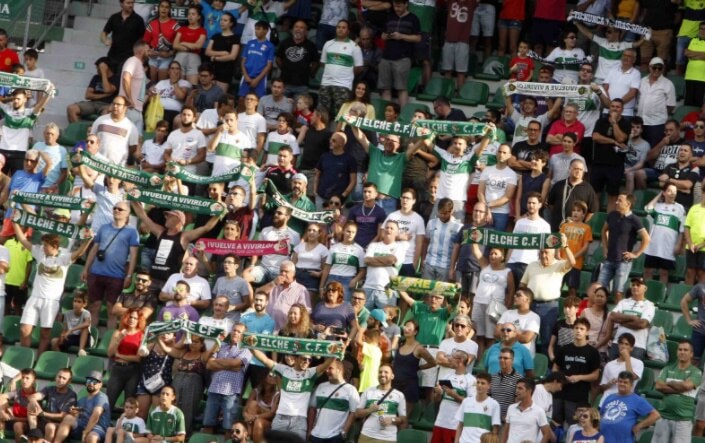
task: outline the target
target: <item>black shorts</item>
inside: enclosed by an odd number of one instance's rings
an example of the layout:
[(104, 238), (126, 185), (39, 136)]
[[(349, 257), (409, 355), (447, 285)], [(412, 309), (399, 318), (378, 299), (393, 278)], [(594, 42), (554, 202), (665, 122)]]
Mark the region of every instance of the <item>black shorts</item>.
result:
[(658, 257), (645, 254), (645, 259), (644, 264), (645, 268), (671, 270), (676, 270), (676, 260), (669, 260)]
[(547, 46), (559, 46), (559, 40), (563, 27), (563, 22), (537, 18), (533, 18), (531, 29), (531, 42), (533, 45), (540, 44)]
[(690, 269), (705, 269), (705, 251), (700, 251), (693, 253), (687, 249), (686, 254), (686, 267)]
[(414, 60), (418, 61), (431, 60), (431, 36), (429, 33), (425, 33), (421, 32), (421, 41), (414, 44)]
[(611, 196), (615, 196), (619, 195), (622, 177), (624, 176), (624, 169), (623, 165), (614, 166), (610, 165), (596, 165), (594, 163), (590, 171), (590, 183), (596, 193), (600, 194), (606, 187), (607, 194)]
[(68, 336), (67, 337), (67, 338), (60, 346), (61, 351), (66, 352), (71, 347), (76, 346), (74, 347), (79, 347), (80, 345), (80, 334), (72, 334)]
[(580, 285), (581, 270), (574, 268), (572, 268), (569, 272), (564, 275), (563, 282), (571, 289), (578, 289)]

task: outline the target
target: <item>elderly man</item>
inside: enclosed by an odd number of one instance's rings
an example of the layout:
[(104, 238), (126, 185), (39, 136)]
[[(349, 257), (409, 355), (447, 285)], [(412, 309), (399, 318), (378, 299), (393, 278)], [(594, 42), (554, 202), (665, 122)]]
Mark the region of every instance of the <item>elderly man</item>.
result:
[(551, 231), (555, 232), (559, 230), (560, 226), (563, 222), (571, 217), (573, 205), (576, 201), (584, 201), (588, 206), (589, 213), (596, 213), (599, 209), (599, 204), (597, 196), (590, 183), (584, 180), (586, 167), (584, 162), (579, 159), (574, 159), (570, 163), (569, 175), (567, 179), (559, 181), (552, 186), (549, 192), (548, 199), (548, 206), (550, 210)]
[(333, 196), (339, 196), (344, 201), (353, 191), (357, 182), (357, 164), (354, 157), (345, 151), (345, 147), (347, 140), (347, 136), (342, 132), (335, 132), (330, 138), (330, 151), (321, 155), (315, 168), (315, 176), (313, 188), (316, 200), (316, 208), (322, 209), (324, 204)]
[(131, 120), (127, 118), (127, 113), (128, 99), (124, 96), (121, 95), (114, 97), (110, 105), (110, 113), (103, 115), (94, 121), (90, 131), (91, 134), (96, 134), (100, 141), (100, 149), (99, 153), (105, 156), (110, 161), (119, 165), (126, 165), (131, 157), (136, 153), (140, 133), (138, 129)]
[(278, 276), (272, 281), (257, 290), (259, 291), (266, 291), (269, 295), (269, 303), (267, 309), (267, 313), (274, 319), (277, 331), (284, 327), (287, 321), (289, 311), (294, 304), (302, 304), (310, 313), (311, 307), (311, 298), (307, 289), (295, 280), (296, 271), (295, 264), (288, 260), (284, 260), (279, 267), (280, 271)]
[(617, 384), (618, 392), (607, 397), (600, 408), (601, 415), (600, 426), (600, 432), (604, 435), (605, 442), (618, 443), (635, 442), (635, 437), (640, 434), (641, 430), (646, 429), (658, 421), (661, 417), (658, 411), (644, 398), (632, 391), (634, 380), (632, 373), (625, 371), (618, 375)]
[(176, 284), (181, 281), (187, 282), (190, 287), (190, 294), (188, 300), (188, 304), (200, 311), (207, 309), (210, 305), (212, 296), (209, 283), (206, 279), (198, 275), (198, 259), (193, 256), (189, 256), (183, 259), (181, 272), (170, 275), (161, 290), (159, 296), (159, 300), (168, 306), (172, 305), (176, 295), (175, 290)]
[(540, 352), (546, 353), (553, 329), (559, 315), (558, 308), (558, 299), (560, 298), (564, 275), (572, 269), (576, 262), (573, 254), (568, 245), (568, 241), (565, 234), (561, 234), (561, 247), (567, 259), (563, 260), (556, 260), (556, 249), (543, 249), (539, 251), (539, 260), (529, 263), (520, 283), (520, 287), (532, 289), (534, 296), (532, 309), (541, 319), (539, 335), (541, 341)]
[(636, 105), (636, 97), (639, 91), (641, 80), (641, 75), (639, 70), (634, 65), (636, 58), (636, 51), (632, 48), (626, 48), (621, 55), (621, 64), (613, 68), (607, 75), (602, 86), (612, 100), (616, 98), (620, 98), (624, 105), (623, 115), (629, 117), (634, 116), (634, 112)]
[(560, 153), (563, 149), (563, 135), (567, 133), (573, 133), (577, 135), (578, 139), (574, 151), (579, 154), (581, 153), (580, 146), (584, 136), (586, 128), (578, 118), (578, 105), (569, 103), (563, 107), (562, 116), (552, 124), (546, 136), (546, 142), (550, 145), (549, 152), (550, 155)]
[(500, 416), (503, 422), (506, 412), (509, 405), (515, 402), (515, 396), (516, 382), (524, 376), (514, 368), (515, 353), (512, 348), (506, 347), (502, 347), (498, 352), (498, 370), (495, 372), (491, 372), (490, 396), (497, 401), (500, 407)]
[(491, 375), (500, 371), (502, 361), (501, 356), (501, 352), (506, 349), (512, 350), (512, 358), (511, 365), (519, 374), (533, 377), (533, 358), (528, 348), (519, 342), (519, 327), (513, 322), (509, 321), (504, 323), (500, 321), (498, 329), (501, 338), (486, 350), (483, 357), (483, 365)]
[(643, 137), (652, 146), (658, 143), (662, 137), (665, 125), (669, 115), (674, 111), (676, 104), (676, 96), (675, 87), (672, 81), (663, 75), (665, 68), (664, 60), (659, 57), (653, 57), (649, 63), (649, 75), (641, 79), (639, 91), (639, 101), (637, 109), (637, 115), (641, 116), (644, 122), (643, 129)]
[(397, 276), (405, 258), (408, 247), (408, 242), (397, 240), (400, 231), (398, 222), (389, 220), (381, 231), (380, 241), (370, 243), (367, 248), (365, 258), (365, 264), (367, 268), (367, 275), (363, 288), (367, 295), (366, 307), (371, 310), (376, 307), (382, 308), (389, 304), (396, 304), (396, 297), (390, 297), (386, 290), (391, 278)]
[[(601, 232), (601, 237), (605, 259), (601, 266), (598, 280), (605, 287), (609, 288), (610, 282), (614, 283), (612, 289), (617, 301), (621, 301), (626, 282), (632, 267), (632, 262), (644, 253), (650, 241), (650, 236), (639, 218), (631, 212), (634, 201), (634, 195), (620, 194), (616, 201), (616, 210), (609, 213)], [(640, 239), (640, 245), (638, 250), (632, 252), (636, 243), (637, 235)]]

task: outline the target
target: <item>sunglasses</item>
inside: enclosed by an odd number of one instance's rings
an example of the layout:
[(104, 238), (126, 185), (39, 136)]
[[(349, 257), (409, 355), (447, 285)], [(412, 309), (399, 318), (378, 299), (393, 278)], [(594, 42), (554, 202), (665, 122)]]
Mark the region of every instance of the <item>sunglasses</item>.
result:
[(653, 65), (650, 67), (654, 70), (663, 70), (664, 68), (664, 66), (662, 65)]
[(309, 362), (313, 359), (310, 357), (300, 357), (302, 361), (306, 361)]
[(150, 279), (138, 278), (137, 277), (136, 282), (141, 283), (146, 283), (150, 281)]
[(511, 328), (503, 328), (499, 330), (502, 332), (512, 332), (515, 330)]
[(463, 324), (454, 324), (453, 326), (455, 327), (462, 328), (462, 329), (467, 328), (467, 325)]
[(352, 297), (352, 300), (355, 301), (365, 301), (365, 298), (357, 297)]
[(101, 383), (100, 381), (93, 379), (89, 379), (86, 381), (86, 385), (92, 385)]
[(115, 207), (114, 206), (113, 211), (124, 212), (128, 210), (120, 207)]
[(702, 129), (705, 128), (705, 125), (695, 125), (694, 128), (698, 129)]

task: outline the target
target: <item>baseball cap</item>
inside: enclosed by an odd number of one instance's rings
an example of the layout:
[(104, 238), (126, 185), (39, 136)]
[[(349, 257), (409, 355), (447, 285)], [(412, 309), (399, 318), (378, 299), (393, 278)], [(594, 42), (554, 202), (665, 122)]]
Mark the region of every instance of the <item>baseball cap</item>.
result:
[(637, 282), (642, 285), (645, 285), (645, 281), (643, 277), (634, 277), (629, 280), (632, 282)]
[(61, 209), (55, 209), (52, 214), (56, 217), (69, 218), (71, 217), (71, 212), (67, 209), (59, 208)]
[(165, 215), (169, 215), (177, 217), (179, 219), (180, 223), (185, 225), (186, 221), (186, 217), (183, 211), (177, 210), (171, 210), (173, 211), (169, 211), (165, 212)]
[(650, 66), (661, 64), (659, 65), (665, 65), (664, 61), (662, 58), (658, 57), (654, 57), (650, 60), (649, 65)]
[(294, 175), (291, 178), (292, 181), (297, 180), (303, 181), (303, 182), (307, 184), (308, 182), (308, 180), (306, 176), (302, 173), (298, 173)]
[(388, 327), (387, 318), (386, 314), (383, 309), (375, 309), (370, 312), (370, 316), (381, 323), (384, 328)]

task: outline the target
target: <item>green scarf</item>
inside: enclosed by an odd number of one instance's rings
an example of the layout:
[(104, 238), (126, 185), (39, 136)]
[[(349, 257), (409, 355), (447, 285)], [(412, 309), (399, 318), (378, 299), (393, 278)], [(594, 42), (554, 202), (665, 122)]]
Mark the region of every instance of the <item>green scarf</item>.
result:
[(302, 355), (309, 355), (319, 357), (333, 357), (342, 360), (344, 355), (344, 344), (340, 341), (334, 341), (275, 336), (267, 334), (263, 334), (245, 333), (242, 342), (243, 346), (248, 348), (260, 350), (264, 352), (276, 352), (285, 354)]
[(492, 248), (515, 249), (556, 249), (561, 248), (561, 238), (560, 233), (543, 233), (539, 234), (517, 233), (513, 233), (498, 231), (487, 229), (472, 229), (464, 232), (463, 244), (477, 243)]
[(127, 199), (173, 210), (180, 210), (186, 213), (190, 213), (210, 215), (221, 215), (226, 211), (225, 204), (204, 198), (187, 196), (162, 191), (150, 190), (142, 190), (135, 188), (127, 192)]
[(487, 125), (483, 123), (477, 123), (457, 121), (422, 120), (418, 120), (414, 123), (417, 127), (426, 128), (438, 135), (472, 136), (484, 135)]
[(93, 232), (87, 227), (80, 227), (74, 224), (61, 222), (51, 219), (45, 218), (17, 209), (12, 214), (12, 220), (16, 223), (24, 227), (30, 227), (34, 229), (59, 235), (67, 238), (84, 240), (94, 236)]
[(455, 297), (459, 288), (455, 283), (451, 283), (439, 281), (408, 277), (394, 277), (390, 279), (390, 287), (395, 290), (426, 295), (441, 295), (445, 297)]
[(228, 173), (216, 176), (201, 176), (193, 173), (183, 168), (175, 162), (168, 162), (166, 170), (166, 174), (174, 177), (184, 182), (190, 183), (207, 185), (214, 183), (227, 183), (239, 180), (241, 173), (246, 176), (252, 172), (247, 168), (243, 169), (240, 164), (228, 172)]
[(148, 325), (143, 336), (142, 345), (157, 338), (158, 335), (183, 331), (190, 335), (196, 335), (208, 339), (212, 339), (219, 343), (228, 335), (225, 330), (186, 319), (179, 318), (168, 322), (154, 322)]
[(115, 164), (107, 160), (103, 160), (93, 156), (88, 152), (84, 150), (73, 156), (73, 163), (82, 164), (94, 170), (104, 174), (142, 187), (149, 188), (161, 186), (162, 182), (161, 176), (157, 174), (152, 174)]
[(0, 85), (12, 89), (23, 89), (43, 92), (53, 97), (55, 91), (55, 87), (50, 80), (31, 77), (20, 76), (15, 74), (10, 73), (0, 72)]
[(93, 207), (95, 202), (76, 197), (52, 194), (48, 194), (32, 193), (20, 191), (15, 191), (10, 198), (14, 203), (43, 206), (72, 210), (76, 210), (84, 212), (89, 212)]
[(334, 212), (332, 211), (307, 212), (295, 207), (289, 203), (283, 195), (279, 192), (274, 184), (271, 180), (268, 180), (266, 191), (268, 195), (277, 205), (289, 208), (292, 212), (292, 217), (296, 218), (303, 221), (311, 223), (322, 223), (329, 224), (333, 222), (334, 218)]

